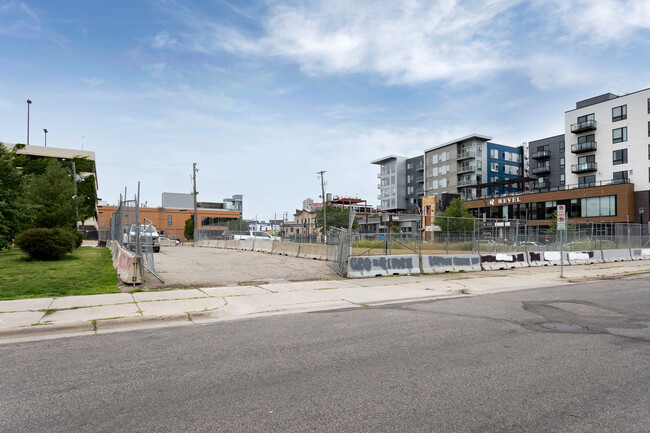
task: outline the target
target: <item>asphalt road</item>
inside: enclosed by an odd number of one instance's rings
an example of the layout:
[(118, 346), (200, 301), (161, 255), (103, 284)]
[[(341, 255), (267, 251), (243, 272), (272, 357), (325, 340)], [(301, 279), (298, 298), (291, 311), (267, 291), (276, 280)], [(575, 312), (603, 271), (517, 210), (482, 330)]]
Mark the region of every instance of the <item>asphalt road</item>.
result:
[(129, 332), (0, 346), (0, 431), (22, 432), (51, 431), (182, 431), (301, 432), (306, 431), (489, 432), (650, 432), (650, 287), (648, 275), (546, 289), (519, 291), (473, 297), (219, 323), (207, 325)]

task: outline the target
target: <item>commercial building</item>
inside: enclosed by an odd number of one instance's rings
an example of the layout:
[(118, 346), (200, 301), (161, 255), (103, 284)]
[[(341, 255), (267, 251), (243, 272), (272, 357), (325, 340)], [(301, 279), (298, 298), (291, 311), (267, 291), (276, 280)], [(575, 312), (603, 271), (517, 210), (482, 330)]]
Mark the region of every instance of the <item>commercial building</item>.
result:
[[(162, 197), (162, 207), (139, 207), (140, 223), (145, 223), (145, 218), (153, 223), (160, 235), (187, 241), (184, 235), (185, 222), (194, 212), (192, 194), (184, 194), (163, 192)], [(197, 202), (197, 227), (202, 233), (203, 238), (213, 239), (227, 229), (230, 222), (241, 218), (241, 211), (243, 196), (236, 195), (221, 202)], [(100, 227), (107, 228), (112, 214), (117, 210), (117, 206), (105, 205), (98, 206), (98, 221)]]
[(566, 185), (566, 153), (565, 136), (562, 134), (554, 136), (524, 143), (524, 152), (525, 156), (524, 167), (524, 177), (535, 179), (527, 184), (528, 189), (541, 191), (558, 188)]

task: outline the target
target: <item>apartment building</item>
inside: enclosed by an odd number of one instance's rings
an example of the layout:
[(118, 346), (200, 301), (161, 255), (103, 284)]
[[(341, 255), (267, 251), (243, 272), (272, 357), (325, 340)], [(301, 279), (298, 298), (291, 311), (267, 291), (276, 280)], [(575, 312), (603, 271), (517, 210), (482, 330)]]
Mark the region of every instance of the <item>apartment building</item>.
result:
[(508, 182), (510, 181), (522, 178), (523, 172), (523, 147), (514, 147), (488, 142), (487, 145), (487, 179), (485, 179), (488, 183), (479, 187), (485, 186), (485, 194), (489, 195), (519, 192), (521, 188), (521, 184)]
[(395, 155), (390, 155), (370, 162), (380, 166), (380, 171), (377, 175), (379, 182), (377, 186), (381, 193), (377, 197), (380, 201), (380, 209), (385, 211), (406, 209), (407, 200), (406, 189), (407, 175), (406, 177), (407, 158)]
[(565, 136), (570, 149), (566, 158), (566, 182), (587, 187), (607, 183), (634, 183), (634, 214), (630, 216), (630, 220), (647, 222), (650, 202), (650, 88), (620, 96), (608, 93), (577, 102), (576, 108), (565, 113)]
[(406, 160), (406, 203), (405, 210), (416, 210), (418, 207), (418, 200), (424, 195), (424, 184), (425, 180), (424, 171), (424, 155), (420, 155)]
[(565, 136), (562, 134), (528, 142), (523, 144), (525, 157), (524, 168), (524, 176), (535, 180), (528, 184), (529, 189), (541, 191), (560, 188), (566, 185), (566, 153)]

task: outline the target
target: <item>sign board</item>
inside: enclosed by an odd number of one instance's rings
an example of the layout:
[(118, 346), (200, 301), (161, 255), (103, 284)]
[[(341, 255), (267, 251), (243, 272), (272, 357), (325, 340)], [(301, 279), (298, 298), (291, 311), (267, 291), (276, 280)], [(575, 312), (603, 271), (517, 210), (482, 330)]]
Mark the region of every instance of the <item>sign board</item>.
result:
[(558, 205), (557, 208), (557, 230), (566, 230), (566, 212), (565, 205)]

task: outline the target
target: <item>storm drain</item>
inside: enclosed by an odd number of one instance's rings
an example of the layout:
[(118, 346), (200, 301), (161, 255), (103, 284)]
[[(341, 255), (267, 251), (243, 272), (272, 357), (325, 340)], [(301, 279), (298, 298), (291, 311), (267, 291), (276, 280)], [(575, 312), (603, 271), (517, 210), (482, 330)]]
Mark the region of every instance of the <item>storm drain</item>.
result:
[(551, 330), (563, 332), (569, 332), (584, 331), (588, 328), (568, 323), (551, 322), (549, 323), (545, 323), (541, 324), (541, 327)]

